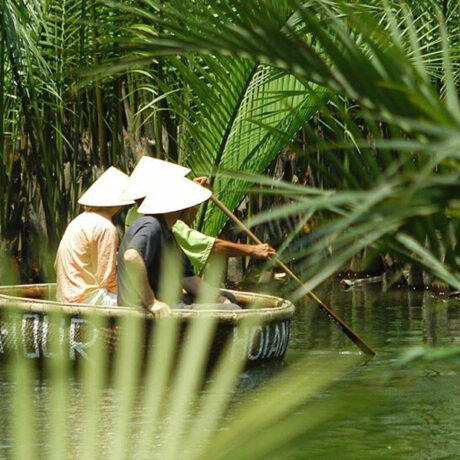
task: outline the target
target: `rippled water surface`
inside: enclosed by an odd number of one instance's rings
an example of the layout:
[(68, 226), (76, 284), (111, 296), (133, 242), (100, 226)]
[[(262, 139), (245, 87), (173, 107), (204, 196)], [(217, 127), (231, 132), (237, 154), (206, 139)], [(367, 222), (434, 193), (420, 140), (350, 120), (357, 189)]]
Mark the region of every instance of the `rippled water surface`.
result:
[[(400, 357), (411, 347), (423, 345), (460, 345), (460, 303), (440, 301), (430, 292), (395, 290), (384, 294), (377, 285), (347, 292), (339, 290), (335, 285), (317, 292), (342, 318), (379, 353), (372, 361), (359, 356), (357, 347), (315, 306), (299, 304), (294, 321), (290, 345), (284, 364), (246, 370), (241, 376), (232, 405), (238, 405), (250, 391), (254, 398), (274, 377), (283, 380), (286, 371), (293, 370), (299, 373), (309, 372), (313, 363), (320, 361), (334, 365), (337, 361), (355, 358), (348, 369), (340, 374), (340, 378), (327, 386), (292, 414), (307, 421), (306, 432), (292, 439), (289, 455), (282, 448), (266, 458), (358, 458), (451, 459), (460, 458), (460, 372), (455, 364), (437, 361), (429, 364), (400, 366)], [(4, 369), (0, 369), (0, 458), (7, 458), (9, 450), (7, 399), (13, 388), (6, 378)], [(69, 391), (74, 402), (70, 412), (77, 436), (82, 415), (81, 384), (76, 378), (69, 383)], [(39, 409), (38, 422), (46, 425), (48, 417), (46, 403), (48, 389), (46, 380), (37, 380), (35, 394)], [(104, 393), (104, 410), (110, 415), (114, 401), (114, 391), (108, 387)], [(137, 415), (143, 415), (141, 406)]]
[[(399, 366), (400, 358), (409, 348), (424, 345), (443, 346), (460, 345), (460, 303), (443, 301), (430, 292), (399, 290), (383, 293), (379, 287), (367, 287), (356, 291), (344, 292), (336, 288), (324, 290), (320, 294), (348, 324), (378, 352), (376, 358), (363, 362), (329, 388), (324, 398), (339, 403), (348, 399), (345, 409), (332, 410), (332, 418), (316, 430), (299, 440), (298, 457), (337, 458), (375, 458), (452, 459), (460, 458), (460, 369), (454, 364), (435, 362), (423, 365)], [(324, 353), (325, 359), (332, 356), (336, 350), (353, 350), (353, 345), (319, 310), (299, 307), (287, 361), (294, 364), (299, 355), (306, 354)]]

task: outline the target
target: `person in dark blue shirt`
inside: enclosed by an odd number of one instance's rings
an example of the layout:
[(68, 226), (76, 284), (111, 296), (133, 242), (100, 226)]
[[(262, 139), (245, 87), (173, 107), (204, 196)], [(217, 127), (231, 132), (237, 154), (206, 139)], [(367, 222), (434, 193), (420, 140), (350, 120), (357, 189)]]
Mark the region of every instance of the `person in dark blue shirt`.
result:
[[(193, 298), (198, 294), (202, 286), (202, 280), (194, 274), (191, 263), (180, 250), (170, 229), (183, 214), (187, 210), (209, 199), (211, 192), (190, 180), (183, 177), (157, 177), (150, 186), (148, 194), (139, 208), (139, 213), (146, 215), (138, 219), (128, 230), (123, 239), (117, 255), (118, 275), (118, 304), (125, 306), (143, 307), (160, 317), (169, 313), (170, 309), (162, 300), (159, 290), (160, 280), (164, 266), (164, 258), (170, 255), (170, 251), (177, 251), (183, 262), (183, 270), (178, 276), (182, 277), (182, 287)], [(231, 309), (240, 307), (228, 305)]]
[[(136, 220), (134, 224), (130, 226), (123, 239), (118, 254), (118, 281), (119, 287), (118, 304), (126, 306), (140, 306), (147, 307), (153, 302), (152, 293), (155, 299), (159, 299), (159, 287), (163, 264), (163, 259), (166, 253), (170, 254), (174, 251), (179, 254), (183, 262), (183, 277), (194, 277), (193, 268), (187, 257), (180, 250), (164, 216), (160, 215), (146, 215)], [(145, 273), (143, 269), (145, 265)]]

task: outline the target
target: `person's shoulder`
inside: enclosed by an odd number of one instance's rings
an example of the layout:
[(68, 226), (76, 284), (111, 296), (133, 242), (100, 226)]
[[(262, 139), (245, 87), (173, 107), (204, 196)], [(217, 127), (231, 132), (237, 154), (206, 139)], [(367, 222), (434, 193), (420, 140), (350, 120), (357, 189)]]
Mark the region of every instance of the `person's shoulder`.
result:
[(85, 212), (80, 213), (80, 214), (73, 218), (69, 224), (69, 226), (73, 226), (84, 223), (86, 221), (89, 219), (89, 213), (85, 211)]
[(181, 241), (184, 240), (188, 240), (192, 232), (192, 230), (185, 222), (181, 220), (177, 220), (171, 229), (172, 232), (175, 237)]
[(179, 219), (172, 228), (173, 233), (176, 238), (180, 238), (184, 240), (192, 240), (197, 241), (201, 240), (214, 241), (215, 238), (204, 234), (197, 230), (192, 228), (184, 222)]
[(142, 216), (137, 219), (129, 228), (128, 232), (132, 233), (136, 233), (143, 230), (151, 231), (152, 232), (161, 230), (161, 224), (158, 218), (154, 216)]
[(116, 227), (110, 219), (96, 212), (85, 212), (80, 215), (84, 223), (83, 225), (85, 229), (92, 232), (93, 236), (102, 235), (100, 236), (109, 234), (115, 236), (117, 235), (117, 231)]
[(94, 212), (93, 213), (89, 213), (87, 214), (92, 214), (92, 218), (96, 224), (97, 224), (101, 227), (108, 229), (116, 228), (112, 221), (108, 218), (98, 213)]
[(107, 225), (107, 223), (113, 225), (111, 222), (106, 219), (98, 214), (97, 213), (84, 211), (75, 217), (68, 225), (67, 229), (72, 232), (84, 232), (92, 229), (101, 227)]
[(174, 231), (183, 232), (188, 231), (192, 228), (191, 227), (181, 220), (177, 220), (173, 227), (172, 227)]

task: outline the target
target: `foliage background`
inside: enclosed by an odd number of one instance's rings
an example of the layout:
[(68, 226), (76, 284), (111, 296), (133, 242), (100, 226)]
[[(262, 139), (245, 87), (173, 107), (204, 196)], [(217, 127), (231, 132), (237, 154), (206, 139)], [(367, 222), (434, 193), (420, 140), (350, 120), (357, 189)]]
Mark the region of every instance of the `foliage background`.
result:
[[(76, 214), (78, 194), (110, 163), (128, 171), (140, 155), (149, 154), (191, 165), (194, 173), (211, 175), (214, 193), (234, 210), (251, 188), (258, 194), (241, 208), (246, 216), (284, 204), (267, 218), (252, 220), (258, 234), (289, 250), (286, 261), (301, 260), (307, 278), (327, 254), (337, 254), (329, 274), (366, 246), (369, 256), (388, 252), (411, 265), (411, 284), (430, 284), (430, 279), (417, 266), (458, 288), (457, 159), (459, 111), (457, 93), (458, 70), (458, 10), (454, 1), (359, 2), (263, 1), (220, 3), (204, 1), (182, 2), (129, 1), (117, 4), (83, 0), (41, 1), (6, 0), (1, 6), (0, 67), (0, 157), (2, 162), (0, 204), (0, 238), (17, 259), (26, 279), (53, 278), (50, 257), (68, 221)], [(206, 206), (196, 224), (207, 233), (219, 235), (227, 219), (212, 205)], [(260, 174), (272, 164), (274, 182), (241, 174)], [(279, 184), (282, 176), (300, 187)], [(455, 273), (453, 279), (442, 270), (446, 266)]]
[[(458, 1), (333, 1), (262, 0), (221, 2), (203, 0), (129, 1), (118, 4), (88, 0), (4, 0), (0, 7), (0, 229), (2, 244), (17, 260), (23, 278), (53, 278), (50, 258), (65, 227), (77, 211), (76, 200), (83, 189), (110, 163), (127, 171), (144, 152), (190, 165), (196, 174), (210, 174), (215, 193), (234, 210), (249, 190), (245, 214), (261, 236), (276, 240), (281, 257), (301, 271), (306, 284), (291, 296), (297, 299), (343, 267), (353, 256), (365, 250), (367, 259), (388, 252), (410, 267), (412, 284), (426, 283), (431, 275), (459, 290), (459, 143), (460, 106), (458, 100), (459, 60)], [(333, 412), (320, 406), (311, 419), (289, 418), (295, 408), (347, 368), (348, 362), (312, 364), (310, 374), (293, 374), (284, 387), (274, 382), (263, 398), (242, 409), (228, 432), (215, 430), (226, 409), (241, 362), (221, 366), (209, 382), (209, 398), (200, 399), (205, 353), (191, 353), (206, 346), (213, 325), (199, 322), (190, 332), (178, 372), (170, 376), (171, 354), (157, 352), (140, 398), (150, 422), (139, 436), (138, 453), (148, 456), (151, 445), (150, 428), (158, 423), (160, 406), (169, 420), (157, 442), (162, 457), (177, 458), (179, 444), (191, 459), (202, 453), (230, 458), (237, 443), (240, 458), (252, 458), (288, 444), (297, 434)], [(37, 432), (32, 418), (34, 373), (27, 361), (17, 359), (10, 369), (15, 391), (12, 397), (11, 431), (16, 458), (33, 458)], [(125, 340), (117, 356), (114, 385), (121, 397), (115, 411), (111, 456), (122, 459), (130, 445), (128, 424), (140, 376), (130, 340)], [(61, 458), (67, 454), (65, 415), (70, 404), (66, 376), (70, 366), (65, 360), (46, 370), (53, 381), (50, 392), (51, 424), (45, 434), (52, 457)], [(101, 365), (98, 372), (84, 370), (84, 397), (88, 402), (82, 420), (82, 457), (94, 458), (98, 448), (96, 427), (103, 416), (98, 405), (105, 376)], [(208, 232), (218, 235), (226, 220), (210, 205), (196, 223)], [(406, 361), (455, 357), (457, 352), (416, 350)], [(198, 399), (196, 416), (207, 423), (193, 425), (184, 416), (184, 407)], [(173, 323), (165, 322), (161, 345), (173, 345), (176, 331)], [(125, 329), (136, 337), (138, 324), (132, 324)], [(104, 362), (104, 355), (96, 351), (96, 362)], [(252, 416), (263, 413), (261, 425)], [(268, 166), (272, 176), (262, 174)]]

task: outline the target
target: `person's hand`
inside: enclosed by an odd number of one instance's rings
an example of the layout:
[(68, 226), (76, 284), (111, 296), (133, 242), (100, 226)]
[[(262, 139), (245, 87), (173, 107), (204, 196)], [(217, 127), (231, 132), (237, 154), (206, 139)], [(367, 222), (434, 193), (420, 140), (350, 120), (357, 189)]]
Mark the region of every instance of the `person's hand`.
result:
[(269, 245), (265, 243), (261, 244), (257, 244), (252, 246), (252, 256), (259, 259), (269, 260), (273, 258), (274, 257), (276, 253), (274, 249)]
[(209, 187), (210, 185), (210, 181), (209, 177), (205, 176), (201, 176), (194, 179), (192, 180), (196, 183), (204, 187)]
[(161, 301), (157, 300), (155, 300), (153, 304), (149, 307), (149, 311), (152, 313), (155, 318), (163, 318), (167, 316), (171, 313), (171, 310), (169, 306), (165, 303)]
[(228, 298), (224, 296), (220, 295), (218, 299), (218, 302), (224, 304), (230, 304), (232, 303), (229, 298)]

